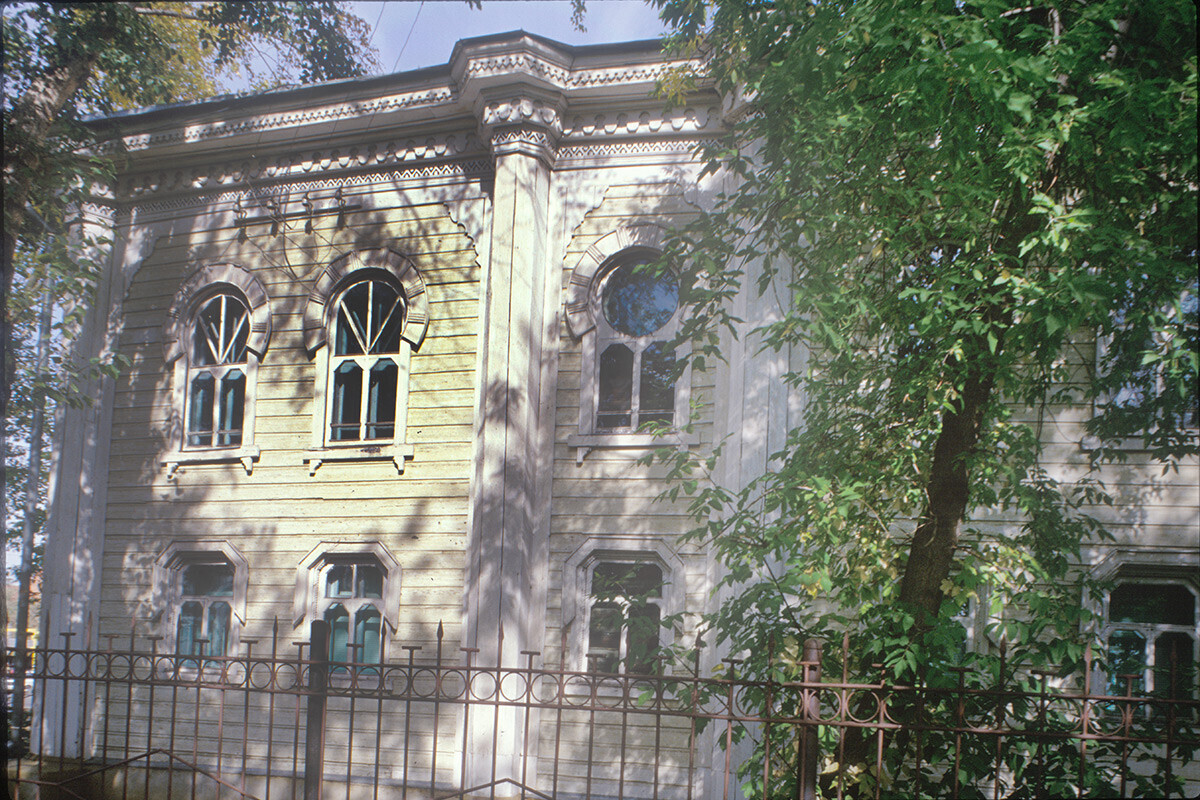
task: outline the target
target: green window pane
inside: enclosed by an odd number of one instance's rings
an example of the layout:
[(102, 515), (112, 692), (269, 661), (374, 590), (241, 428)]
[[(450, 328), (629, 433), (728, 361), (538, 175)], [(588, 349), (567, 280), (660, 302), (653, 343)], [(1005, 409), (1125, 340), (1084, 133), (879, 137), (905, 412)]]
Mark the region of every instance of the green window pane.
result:
[[(1111, 634), (1108, 641), (1109, 648), (1108, 694), (1118, 696), (1124, 696), (1128, 687), (1135, 696), (1144, 691), (1144, 673), (1146, 662), (1146, 639), (1141, 633), (1129, 630), (1118, 630)], [(1137, 676), (1131, 680), (1122, 676)]]
[(188, 409), (188, 446), (211, 446), (213, 441), (213, 417), (215, 381), (211, 373), (204, 371), (194, 376), (191, 382)]
[(330, 624), (330, 642), (329, 657), (330, 661), (341, 662), (349, 662), (349, 614), (342, 605), (336, 604), (325, 613), (325, 620)]
[(220, 405), (220, 422), (217, 434), (217, 446), (235, 446), (241, 444), (246, 386), (246, 379), (241, 370), (231, 370), (222, 378)]
[(335, 441), (354, 441), (360, 439), (359, 415), (362, 397), (362, 369), (352, 361), (346, 361), (336, 368), (334, 379), (331, 432), (331, 439)]
[(228, 637), (231, 615), (231, 609), (228, 603), (219, 601), (212, 604), (209, 609), (208, 620), (208, 641), (207, 654), (211, 656), (222, 656), (227, 653)]
[(220, 597), (233, 595), (233, 568), (227, 564), (194, 564), (184, 567), (181, 584), (182, 594), (186, 596), (199, 597)]
[(1189, 634), (1182, 632), (1167, 632), (1158, 636), (1154, 645), (1155, 664), (1154, 671), (1154, 693), (1159, 696), (1183, 699), (1191, 698), (1196, 687), (1196, 677), (1194, 660), (1195, 642)]
[(201, 636), (203, 615), (203, 607), (201, 603), (195, 602), (186, 602), (181, 607), (177, 625), (176, 652), (180, 655), (200, 655), (200, 644), (198, 640)]
[(656, 657), (660, 642), (659, 634), (660, 630), (659, 609), (653, 605), (642, 605), (630, 607), (626, 637), (627, 672), (635, 674), (655, 674), (659, 668)]
[(355, 643), (359, 645), (356, 660), (360, 663), (381, 663), (381, 616), (378, 610), (371, 606), (367, 606), (357, 613), (355, 623)]

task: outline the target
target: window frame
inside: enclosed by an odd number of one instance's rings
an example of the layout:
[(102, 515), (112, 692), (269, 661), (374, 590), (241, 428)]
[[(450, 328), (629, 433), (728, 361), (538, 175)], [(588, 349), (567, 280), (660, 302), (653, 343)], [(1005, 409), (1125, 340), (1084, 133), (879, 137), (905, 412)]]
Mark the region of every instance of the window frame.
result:
[[(1150, 626), (1159, 632), (1188, 631), (1193, 641), (1193, 668), (1200, 669), (1200, 582), (1196, 577), (1200, 572), (1200, 552), (1185, 550), (1140, 548), (1122, 546), (1110, 549), (1090, 569), (1091, 576), (1096, 581), (1108, 587), (1100, 598), (1086, 591), (1083, 600), (1084, 606), (1096, 616), (1091, 631), (1106, 648), (1114, 630)], [(1190, 629), (1180, 626), (1110, 622), (1109, 609), (1111, 591), (1121, 584), (1166, 584), (1184, 586), (1193, 596), (1194, 627)], [(1106, 694), (1108, 687), (1108, 675), (1097, 666), (1089, 678), (1092, 694)], [(1154, 666), (1152, 658), (1148, 658), (1144, 667), (1142, 683), (1145, 696), (1149, 696)], [(1153, 651), (1152, 640), (1147, 639), (1148, 650)]]
[[(239, 265), (222, 263), (208, 265), (198, 270), (180, 287), (167, 314), (163, 329), (164, 360), (172, 373), (172, 409), (168, 424), (168, 438), (172, 447), (159, 461), (168, 468), (168, 477), (174, 477), (181, 465), (205, 463), (241, 463), (247, 474), (252, 474), (253, 466), (260, 456), (260, 450), (254, 441), (257, 399), (257, 372), (269, 345), (272, 332), (270, 300), (260, 281)], [(244, 367), (245, 385), (242, 406), (241, 442), (233, 445), (189, 445), (189, 422), (193, 373), (215, 369), (222, 373), (231, 367)], [(244, 364), (192, 365), (192, 343), (198, 316), (212, 300), (223, 295), (231, 297), (246, 308), (247, 333)], [(214, 401), (217, 393), (218, 380), (214, 387)]]
[[(1117, 580), (1103, 596), (1103, 624), (1100, 631), (1101, 640), (1106, 648), (1110, 648), (1110, 640), (1116, 632), (1126, 630), (1141, 634), (1144, 640), (1142, 663), (1141, 693), (1133, 696), (1156, 696), (1156, 645), (1158, 638), (1167, 633), (1185, 633), (1190, 637), (1192, 644), (1192, 664), (1194, 670), (1200, 663), (1200, 588), (1192, 581), (1177, 577), (1146, 575), (1134, 575), (1129, 576), (1118, 575)], [(1113, 592), (1119, 587), (1136, 585), (1175, 586), (1182, 587), (1192, 595), (1193, 607), (1193, 622), (1192, 626), (1164, 623), (1118, 622), (1111, 619), (1110, 605)], [(1103, 687), (1103, 692), (1108, 695), (1110, 675), (1105, 674), (1103, 682), (1097, 688)]]
[[(601, 564), (652, 564), (660, 569), (662, 575), (661, 596), (654, 599), (659, 609), (660, 622), (683, 611), (687, 594), (686, 573), (682, 559), (659, 538), (648, 536), (600, 536), (589, 538), (564, 561), (561, 605), (562, 609), (562, 629), (567, 650), (566, 659), (571, 668), (585, 672), (590, 671), (588, 655), (593, 607), (596, 601), (592, 590), (595, 568)], [(659, 649), (671, 646), (681, 635), (673, 626), (661, 626), (659, 630)], [(659, 674), (669, 674), (668, 668)]]
[[(315, 366), (312, 440), (310, 448), (302, 455), (312, 476), (326, 462), (347, 461), (392, 460), (399, 475), (403, 473), (406, 461), (414, 457), (415, 448), (406, 441), (410, 367), (412, 354), (418, 350), (427, 332), (429, 320), (424, 281), (416, 267), (406, 257), (387, 249), (353, 251), (334, 260), (318, 279), (304, 311), (304, 333), (306, 349)], [(373, 364), (388, 358), (394, 362), (397, 370), (393, 436), (389, 438), (336, 441), (331, 433), (336, 361), (343, 361), (348, 357), (335, 355), (333, 345), (341, 300), (355, 286), (367, 280), (384, 281), (399, 293), (404, 307), (404, 318), (400, 331), (399, 352), (361, 356)], [(365, 412), (366, 396), (360, 398), (360, 419)]]
[(155, 613), (151, 620), (159, 625), (165, 654), (179, 657), (176, 662), (179, 669), (194, 669), (202, 660), (206, 668), (215, 656), (196, 657), (178, 654), (178, 626), (184, 603), (194, 601), (194, 596), (183, 594), (183, 575), (188, 566), (225, 565), (233, 570), (233, 593), (227, 598), (221, 598), (230, 605), (230, 620), (224, 657), (234, 657), (240, 647), (242, 633), (246, 623), (246, 613), (248, 578), (248, 562), (238, 549), (227, 541), (218, 540), (173, 541), (155, 560), (153, 601)]
[[(347, 610), (352, 624), (360, 607), (373, 604), (381, 616), (380, 643), (380, 655), (386, 655), (388, 649), (385, 643), (388, 637), (393, 637), (398, 629), (402, 586), (402, 569), (398, 561), (386, 546), (377, 541), (347, 542), (326, 541), (318, 544), (297, 564), (293, 597), (293, 628), (298, 628), (307, 621), (324, 620), (328, 611), (335, 605), (340, 604)], [(338, 598), (325, 596), (325, 582), (330, 569), (349, 564), (368, 564), (378, 567), (382, 574), (381, 598)], [(347, 607), (347, 599), (354, 608)]]
[[(691, 396), (691, 368), (687, 365), (674, 386), (674, 408), (671, 432), (662, 436), (637, 432), (635, 425), (612, 429), (600, 428), (597, 424), (600, 383), (601, 354), (612, 344), (634, 343), (634, 381), (640, 385), (637, 355), (656, 341), (671, 341), (682, 316), (683, 305), (679, 304), (669, 321), (648, 335), (636, 337), (613, 329), (605, 318), (602, 308), (603, 291), (609, 276), (633, 259), (661, 256), (666, 234), (657, 224), (624, 225), (604, 236), (584, 252), (571, 272), (565, 299), (565, 314), (571, 336), (580, 341), (579, 431), (568, 438), (568, 446), (576, 448), (577, 464), (595, 447), (647, 449), (668, 445), (688, 447), (699, 443), (699, 437), (686, 430)], [(687, 361), (687, 348), (676, 348), (675, 358)], [(633, 394), (635, 407), (641, 392), (638, 384)]]

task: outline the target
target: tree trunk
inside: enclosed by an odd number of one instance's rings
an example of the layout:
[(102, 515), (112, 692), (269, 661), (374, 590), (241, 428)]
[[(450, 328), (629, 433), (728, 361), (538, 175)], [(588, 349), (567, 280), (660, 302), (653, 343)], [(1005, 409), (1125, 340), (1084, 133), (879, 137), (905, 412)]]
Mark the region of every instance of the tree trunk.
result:
[[(943, 413), (942, 426), (935, 445), (930, 477), (926, 489), (926, 507), (914, 535), (901, 583), (899, 601), (903, 604), (920, 610), (930, 617), (937, 614), (943, 596), (942, 585), (949, 576), (969, 498), (969, 474), (967, 458), (978, 442), (983, 416), (994, 386), (994, 370), (974, 360), (968, 368), (959, 407)], [(923, 626), (926, 620), (918, 619), (917, 626)]]

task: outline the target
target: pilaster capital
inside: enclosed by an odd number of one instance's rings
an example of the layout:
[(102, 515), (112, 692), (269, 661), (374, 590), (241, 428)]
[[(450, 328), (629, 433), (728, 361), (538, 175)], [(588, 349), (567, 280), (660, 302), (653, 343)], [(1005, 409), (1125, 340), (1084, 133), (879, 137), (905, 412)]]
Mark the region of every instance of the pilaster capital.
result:
[(549, 165), (553, 164), (562, 130), (562, 108), (560, 103), (528, 96), (519, 96), (484, 101), (479, 113), (481, 139), (490, 143), (494, 158), (513, 153), (521, 153), (539, 158)]

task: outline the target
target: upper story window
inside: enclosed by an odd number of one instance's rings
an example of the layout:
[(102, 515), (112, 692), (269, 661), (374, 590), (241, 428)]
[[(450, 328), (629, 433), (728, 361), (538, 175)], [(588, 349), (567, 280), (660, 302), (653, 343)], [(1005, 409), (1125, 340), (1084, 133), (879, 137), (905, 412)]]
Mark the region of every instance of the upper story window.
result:
[(313, 474), (325, 461), (391, 459), (400, 473), (407, 458), (413, 457), (413, 448), (405, 442), (410, 358), (424, 338), (428, 323), (424, 284), (418, 271), (407, 259), (389, 250), (368, 250), (348, 254), (334, 261), (321, 275), (305, 309), (305, 337), (307, 349), (314, 355), (317, 369), (312, 448), (304, 456)]
[(391, 439), (395, 437), (399, 369), (397, 361), (401, 348), (401, 333), (405, 312), (404, 296), (396, 286), (384, 279), (367, 278), (351, 285), (338, 297), (329, 381), (330, 412), (328, 441), (333, 442)]
[(597, 333), (598, 366), (595, 425), (597, 430), (635, 431), (646, 422), (660, 422), (670, 425), (675, 422), (675, 352), (668, 346), (675, 329), (671, 324), (678, 307), (678, 284), (670, 273), (652, 272), (648, 266), (656, 254), (635, 251), (624, 255), (602, 278), (596, 295), (602, 314)]
[(232, 292), (221, 291), (201, 305), (192, 321), (191, 346), (189, 353), (186, 405), (186, 444), (190, 447), (234, 447), (242, 444), (246, 396), (248, 351), (246, 345), (249, 332), (249, 312), (244, 302)]
[[(570, 438), (580, 460), (590, 447), (646, 447), (661, 443), (643, 429), (650, 422), (678, 430), (687, 422), (690, 376), (687, 369), (676, 379), (677, 360), (682, 357), (670, 344), (676, 333), (680, 314), (680, 292), (677, 276), (668, 270), (654, 268), (660, 258), (663, 232), (654, 225), (623, 227), (599, 240), (580, 258), (571, 275), (566, 300), (566, 316), (571, 333), (581, 341), (579, 434)], [(685, 445), (696, 442), (692, 435), (676, 431), (668, 439)]]
[(174, 364), (174, 406), (169, 437), (174, 446), (162, 459), (173, 475), (182, 463), (240, 461), (249, 474), (260, 453), (254, 442), (254, 429), (257, 369), (270, 341), (271, 316), (268, 298), (260, 282), (247, 271), (234, 265), (216, 264), (197, 271), (179, 289), (164, 326), (164, 351), (167, 364)]

